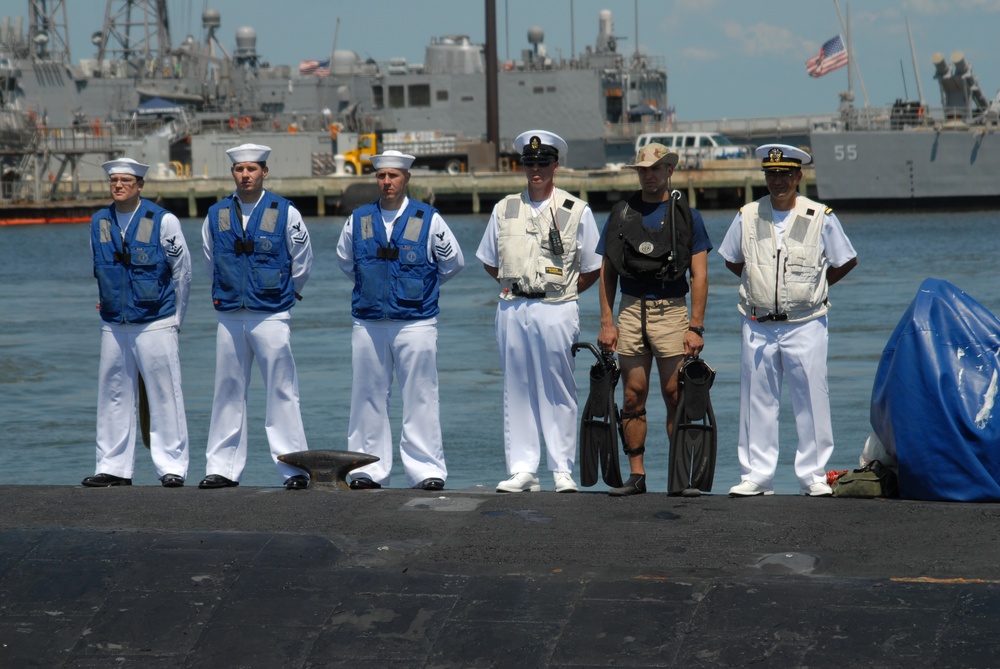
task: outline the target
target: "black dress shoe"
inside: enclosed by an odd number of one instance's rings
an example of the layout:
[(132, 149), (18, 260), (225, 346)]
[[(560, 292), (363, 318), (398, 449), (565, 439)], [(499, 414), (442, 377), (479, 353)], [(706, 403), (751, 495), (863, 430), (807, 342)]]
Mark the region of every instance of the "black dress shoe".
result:
[(416, 488), (429, 491), (439, 491), (444, 489), (445, 485), (444, 480), (437, 478), (428, 478), (417, 484)]
[(220, 475), (212, 474), (207, 476), (199, 483), (198, 487), (201, 489), (213, 489), (231, 487), (235, 487), (239, 485), (239, 483), (226, 478)]
[(160, 479), (163, 487), (170, 488), (184, 487), (184, 480), (181, 476), (173, 474), (166, 474)]
[(101, 487), (124, 486), (128, 486), (132, 485), (132, 480), (105, 473), (100, 473), (83, 479), (82, 485), (88, 487)]
[(309, 479), (303, 475), (294, 475), (285, 480), (284, 485), (287, 490), (297, 490), (306, 489), (309, 483)]
[(369, 478), (360, 477), (353, 479), (350, 483), (350, 489), (355, 490), (379, 489), (383, 486)]
[(629, 478), (621, 487), (612, 488), (607, 492), (611, 496), (628, 496), (642, 494), (646, 493), (645, 474), (631, 474)]

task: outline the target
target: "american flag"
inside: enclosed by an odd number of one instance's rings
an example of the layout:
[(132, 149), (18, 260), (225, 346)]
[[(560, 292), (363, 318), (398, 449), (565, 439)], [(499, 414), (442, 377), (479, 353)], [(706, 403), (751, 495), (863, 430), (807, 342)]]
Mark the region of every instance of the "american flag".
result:
[(841, 37), (838, 35), (823, 44), (820, 53), (808, 60), (806, 64), (806, 69), (810, 76), (815, 77), (819, 77), (848, 64), (848, 55)]
[(304, 60), (300, 62), (299, 69), (299, 73), (302, 75), (314, 75), (320, 77), (325, 77), (330, 75), (329, 60), (320, 61), (314, 60)]

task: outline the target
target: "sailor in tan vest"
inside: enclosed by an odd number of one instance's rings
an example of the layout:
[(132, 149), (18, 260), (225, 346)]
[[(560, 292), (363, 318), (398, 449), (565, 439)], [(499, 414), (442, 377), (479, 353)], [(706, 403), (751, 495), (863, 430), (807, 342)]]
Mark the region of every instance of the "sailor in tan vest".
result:
[(758, 147), (769, 195), (743, 207), (733, 221), (719, 249), (728, 269), (741, 278), (739, 310), (742, 316), (741, 390), (738, 450), (742, 481), (730, 489), (730, 496), (773, 495), (773, 482), (778, 460), (778, 420), (783, 379), (787, 380), (798, 433), (795, 472), (803, 495), (828, 496), (832, 493), (825, 479), (825, 468), (834, 448), (827, 379), (827, 333), (828, 289), (858, 264), (855, 251), (831, 209), (796, 193), (802, 177), (801, 164), (811, 162), (811, 155), (797, 148), (779, 143)]
[(595, 251), (599, 236), (593, 213), (585, 202), (554, 186), (554, 174), (569, 149), (562, 137), (539, 129), (520, 134), (514, 142), (527, 179), (527, 188), (500, 201), (493, 210), (476, 255), (483, 262), (484, 268), (500, 285), (495, 331), (504, 375), (504, 440), (506, 464), (511, 478), (497, 484), (497, 492), (539, 491), (540, 485), (537, 475), (544, 440), (548, 469), (552, 471), (556, 492), (574, 492), (578, 489), (572, 477), (577, 443), (577, 392), (571, 348), (580, 336), (578, 294), (593, 285), (599, 276), (602, 259)]

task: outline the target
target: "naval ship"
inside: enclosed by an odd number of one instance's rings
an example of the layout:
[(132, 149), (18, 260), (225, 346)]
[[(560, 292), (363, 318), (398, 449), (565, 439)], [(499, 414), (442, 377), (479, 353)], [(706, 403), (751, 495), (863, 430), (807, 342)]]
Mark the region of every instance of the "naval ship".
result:
[[(224, 17), (211, 8), (201, 14), (203, 37), (173, 41), (166, 0), (108, 0), (102, 28), (92, 34), (93, 57), (74, 62), (69, 51), (65, 0), (28, 0), (28, 16), (0, 18), (0, 131), (2, 135), (3, 198), (31, 182), (51, 181), (101, 179), (100, 162), (125, 153), (152, 166), (150, 178), (215, 177), (229, 174), (223, 148), (251, 140), (275, 147), (272, 168), (289, 177), (331, 173), (334, 153), (350, 149), (358, 134), (380, 129), (401, 132), (443, 132), (469, 139), (486, 140), (486, 48), (461, 34), (432, 37), (422, 64), (395, 58), (375, 62), (349, 50), (335, 50), (324, 66), (303, 74), (297, 66), (271, 64), (256, 50), (256, 29), (247, 25), (237, 29), (235, 47), (225, 48), (217, 37)], [(550, 56), (541, 26), (527, 30), (527, 44), (517, 60), (498, 61), (499, 148), (505, 149), (523, 130), (541, 126), (563, 136), (571, 147), (565, 167), (598, 168), (631, 160), (635, 138), (643, 132), (665, 129), (671, 116), (667, 106), (667, 70), (658, 59), (637, 52), (626, 55), (619, 48), (610, 10), (599, 14), (597, 40), (569, 60)]]
[(941, 96), (941, 105), (932, 107), (925, 102), (918, 79), (919, 100), (898, 100), (889, 108), (854, 108), (850, 93), (844, 94), (838, 117), (812, 130), (810, 137), (818, 196), (823, 201), (863, 206), (944, 203), (995, 203), (1000, 197), (1000, 92), (991, 100), (984, 95), (971, 65), (961, 52), (954, 52), (949, 60), (941, 53), (933, 54), (932, 61)]

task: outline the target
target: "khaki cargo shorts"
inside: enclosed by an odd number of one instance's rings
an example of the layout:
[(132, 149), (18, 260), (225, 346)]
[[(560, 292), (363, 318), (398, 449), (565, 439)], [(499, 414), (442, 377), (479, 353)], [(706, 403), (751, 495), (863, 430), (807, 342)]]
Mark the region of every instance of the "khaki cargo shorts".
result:
[[(689, 321), (685, 298), (645, 299), (622, 294), (618, 314), (618, 334), (617, 353), (626, 356), (642, 356), (651, 351), (656, 358), (663, 358), (684, 355), (684, 337), (688, 327)], [(642, 318), (642, 303), (645, 302), (645, 342), (643, 337)]]

